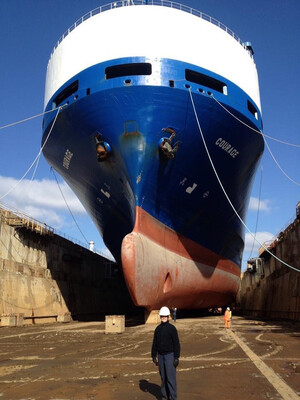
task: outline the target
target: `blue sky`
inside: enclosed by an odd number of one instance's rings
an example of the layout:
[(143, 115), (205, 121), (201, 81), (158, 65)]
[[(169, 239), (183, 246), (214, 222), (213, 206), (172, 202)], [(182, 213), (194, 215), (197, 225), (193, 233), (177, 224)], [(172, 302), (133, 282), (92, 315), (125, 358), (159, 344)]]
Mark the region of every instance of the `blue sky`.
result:
[[(299, 128), (300, 124), (300, 78), (299, 74), (300, 58), (300, 0), (294, 0), (193, 0), (181, 0), (182, 3), (195, 8), (219, 20), (230, 28), (244, 41), (252, 41), (259, 76), (264, 127), (264, 133), (290, 143), (300, 144)], [(87, 12), (110, 1), (88, 0), (0, 0), (0, 127), (43, 112), (44, 88), (47, 63), (52, 49), (59, 38), (77, 19)], [(100, 235), (80, 204), (60, 178), (61, 188), (72, 212), (85, 238), (81, 234), (69, 213), (49, 166), (42, 156), (35, 173), (33, 168), (23, 181), (7, 195), (3, 197), (22, 177), (38, 154), (41, 144), (42, 116), (24, 123), (0, 130), (0, 203), (17, 208), (73, 238), (85, 243), (85, 239), (94, 241), (96, 248), (105, 252)], [(295, 218), (295, 207), (300, 198), (300, 149), (268, 140), (270, 148), (276, 160), (289, 178), (296, 181), (298, 185), (288, 179), (279, 169), (266, 148), (253, 186), (246, 224), (254, 234), (256, 225), (258, 200), (261, 186), (260, 209), (258, 216), (257, 237), (262, 242), (277, 234)], [(242, 269), (244, 269), (252, 248), (253, 238), (247, 233)], [(254, 244), (252, 256), (256, 256), (258, 244)]]

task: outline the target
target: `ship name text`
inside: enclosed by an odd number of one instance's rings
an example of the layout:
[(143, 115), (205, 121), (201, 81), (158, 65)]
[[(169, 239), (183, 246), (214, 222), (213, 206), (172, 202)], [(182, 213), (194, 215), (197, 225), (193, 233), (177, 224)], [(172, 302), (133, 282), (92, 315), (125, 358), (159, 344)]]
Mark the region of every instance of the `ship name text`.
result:
[(73, 153), (68, 149), (67, 149), (64, 156), (63, 163), (63, 167), (67, 169), (69, 169), (70, 163), (73, 156)]
[(232, 158), (236, 158), (237, 155), (238, 157), (239, 151), (235, 148), (231, 145), (231, 144), (220, 137), (219, 137), (215, 143), (215, 144), (229, 154)]

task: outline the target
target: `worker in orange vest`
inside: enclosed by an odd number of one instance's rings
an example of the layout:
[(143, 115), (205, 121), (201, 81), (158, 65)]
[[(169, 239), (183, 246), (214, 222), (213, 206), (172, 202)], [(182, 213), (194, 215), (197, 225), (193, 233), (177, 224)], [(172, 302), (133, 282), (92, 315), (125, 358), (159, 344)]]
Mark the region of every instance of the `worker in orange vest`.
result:
[(230, 309), (230, 307), (226, 307), (228, 308), (226, 310), (223, 318), (225, 323), (225, 328), (226, 328), (230, 329), (231, 325), (232, 313)]

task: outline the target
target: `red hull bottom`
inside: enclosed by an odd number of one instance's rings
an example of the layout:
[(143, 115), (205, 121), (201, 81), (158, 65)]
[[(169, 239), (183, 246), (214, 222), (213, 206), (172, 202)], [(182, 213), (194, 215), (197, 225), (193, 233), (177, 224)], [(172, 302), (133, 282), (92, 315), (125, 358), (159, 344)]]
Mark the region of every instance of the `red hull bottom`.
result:
[(136, 305), (145, 307), (149, 310), (157, 309), (164, 305), (185, 309), (199, 309), (223, 306), (231, 302), (236, 294), (239, 286), (240, 276), (240, 268), (230, 260), (225, 260), (213, 252), (194, 242), (181, 236), (155, 219), (141, 208), (136, 207), (136, 223), (133, 231), (123, 239), (121, 255), (124, 274), (131, 297)]

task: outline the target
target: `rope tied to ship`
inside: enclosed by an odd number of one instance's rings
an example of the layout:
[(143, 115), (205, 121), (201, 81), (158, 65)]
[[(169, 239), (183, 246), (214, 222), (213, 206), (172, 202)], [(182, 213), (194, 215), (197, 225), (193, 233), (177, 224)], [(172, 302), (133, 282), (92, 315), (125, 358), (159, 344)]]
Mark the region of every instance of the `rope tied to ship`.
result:
[(244, 125), (251, 130), (252, 130), (257, 133), (274, 141), (276, 141), (282, 144), (300, 148), (300, 144), (296, 144), (288, 142), (275, 138), (264, 133), (263, 132), (252, 127), (247, 124), (232, 113), (220, 102), (211, 94), (211, 96), (225, 111), (242, 124)]
[(40, 157), (41, 154), (52, 132), (54, 126), (58, 117), (58, 115), (63, 106), (59, 106), (61, 107), (58, 107), (57, 112), (53, 121), (52, 125), (46, 138), (37, 155), (34, 160), (31, 164), (30, 166), (18, 182), (9, 190), (3, 195), (0, 198), (1, 201), (4, 198), (14, 190), (24, 179), (32, 168), (33, 166)]
[(204, 147), (213, 170), (219, 184), (224, 194), (232, 209), (242, 224), (256, 242), (268, 253), (274, 258), (283, 264), (292, 269), (300, 273), (300, 268), (297, 268), (285, 262), (278, 257), (274, 254), (256, 238), (243, 220), (238, 213), (231, 201), (221, 181), (214, 164), (207, 146), (201, 126), (199, 120), (194, 102), (191, 90), (189, 87), (189, 93), (193, 109), (197, 124), (203, 143)]
[(33, 116), (26, 118), (25, 119), (14, 122), (0, 127), (0, 130), (20, 124), (36, 118), (47, 114), (53, 112), (62, 108), (62, 106), (59, 106), (59, 107), (46, 111), (42, 113), (37, 114)]
[(260, 134), (263, 138), (265, 144), (272, 158), (277, 166), (280, 170), (286, 177), (288, 179), (293, 183), (299, 186), (300, 186), (300, 183), (296, 181), (287, 174), (280, 165), (279, 163), (272, 152), (266, 140), (266, 137), (273, 140), (283, 144), (295, 147), (300, 147), (300, 145), (296, 144), (289, 143), (272, 137), (267, 135), (256, 129), (250, 126), (241, 120), (232, 113), (224, 106), (212, 95), (210, 96), (230, 115), (239, 122), (251, 130), (255, 132)]
[(50, 169), (53, 174), (58, 187), (64, 201), (70, 214), (78, 229), (82, 236), (86, 242), (88, 245), (89, 243), (89, 242), (83, 233), (78, 224), (68, 204), (66, 199), (60, 186), (57, 178), (53, 168), (51, 167)]

